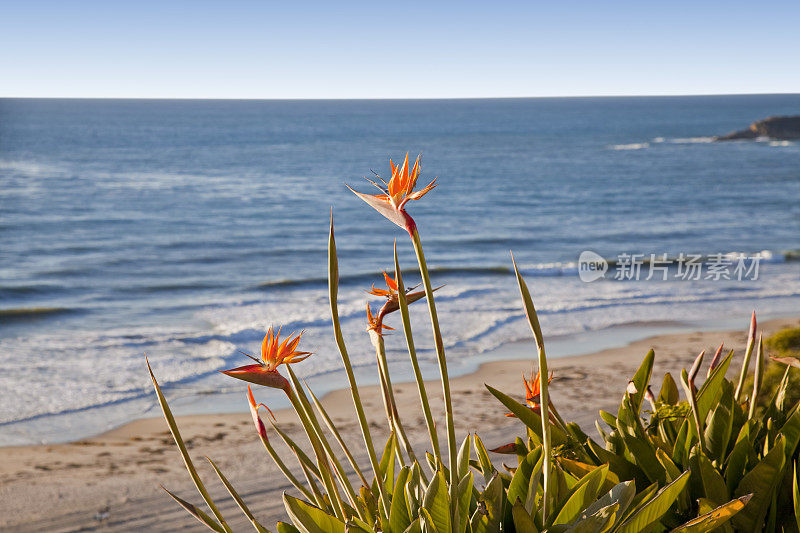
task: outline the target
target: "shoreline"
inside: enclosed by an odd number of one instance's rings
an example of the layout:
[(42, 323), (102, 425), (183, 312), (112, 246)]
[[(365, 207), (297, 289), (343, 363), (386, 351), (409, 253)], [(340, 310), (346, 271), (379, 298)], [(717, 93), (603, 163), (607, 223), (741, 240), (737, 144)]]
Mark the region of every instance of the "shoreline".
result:
[[(102, 437), (144, 419), (160, 419), (162, 415), (155, 399), (151, 396), (144, 409), (131, 419), (126, 401), (58, 415), (45, 415), (22, 421), (0, 425), (0, 449), (28, 446), (65, 444)], [(744, 327), (741, 317), (719, 317), (698, 322), (684, 322), (672, 320), (630, 322), (597, 329), (551, 336), (546, 341), (549, 361), (587, 355), (601, 350), (622, 348), (649, 337), (696, 332), (731, 331)], [(162, 388), (176, 417), (215, 415), (237, 415), (249, 412), (243, 391), (234, 383), (225, 391), (214, 391), (185, 393), (162, 384)], [(483, 364), (534, 359), (535, 355), (529, 338), (504, 343), (497, 347), (479, 353), (448, 359), (448, 368), (451, 380), (479, 372)], [(347, 388), (344, 370), (340, 368), (304, 378), (320, 398)], [(389, 362), (393, 380), (397, 385), (413, 382), (414, 378), (406, 356)], [(377, 386), (377, 377), (373, 364), (354, 366), (356, 378), (360, 386)], [(290, 407), (285, 397), (278, 392), (269, 390), (259, 399), (275, 410)], [(438, 377), (438, 367), (435, 360), (421, 358), (419, 362), (424, 377)], [(765, 322), (776, 319), (791, 318), (793, 313), (778, 312), (759, 314)], [(49, 435), (45, 439), (35, 440), (37, 434)], [(154, 368), (156, 378), (160, 378), (158, 369)], [(125, 418), (122, 423), (113, 423), (121, 418)], [(51, 438), (54, 433), (62, 437)]]
[[(0, 520), (0, 529), (13, 526), (16, 531), (69, 531), (100, 526), (118, 531), (148, 530), (167, 531), (194, 526), (193, 519), (161, 492), (160, 483), (193, 502), (199, 501), (163, 418), (142, 418), (90, 438), (62, 444), (4, 447), (0, 464), (0, 500), (7, 511)], [(549, 366), (557, 375), (551, 387), (553, 399), (564, 417), (592, 433), (598, 409), (614, 409), (625, 384), (650, 347), (656, 350), (656, 362), (652, 382), (657, 387), (665, 371), (675, 374), (688, 365), (701, 349), (712, 350), (722, 341), (740, 357), (744, 347), (746, 327), (724, 330), (704, 330), (650, 335), (618, 347), (604, 347), (587, 354), (549, 358)], [(284, 517), (279, 493), (289, 488), (265, 454), (257, 438), (248, 412), (189, 415), (177, 417), (181, 432), (212, 495), (222, 501), (221, 510), (237, 524), (238, 512), (201, 456), (212, 457), (267, 526)], [(489, 448), (506, 443), (522, 432), (517, 420), (505, 417), (503, 407), (483, 387), (484, 382), (521, 398), (522, 394), (521, 374), (530, 372), (533, 361), (515, 344), (516, 358), (483, 362), (472, 372), (450, 378), (458, 433), (478, 432)], [(399, 382), (394, 386), (400, 412), (416, 448), (428, 449), (415, 383)], [(358, 450), (363, 449), (348, 389), (328, 392), (321, 399), (344, 436)], [(359, 389), (379, 443), (385, 421), (378, 386), (366, 385)], [(274, 410), (280, 427), (300, 442), (304, 442), (301, 428), (290, 409)], [(758, 326), (768, 335), (784, 327), (800, 327), (800, 316), (765, 320)], [(441, 419), (441, 391), (437, 379), (426, 382), (435, 418)], [(282, 455), (286, 450), (271, 428), (269, 434)]]

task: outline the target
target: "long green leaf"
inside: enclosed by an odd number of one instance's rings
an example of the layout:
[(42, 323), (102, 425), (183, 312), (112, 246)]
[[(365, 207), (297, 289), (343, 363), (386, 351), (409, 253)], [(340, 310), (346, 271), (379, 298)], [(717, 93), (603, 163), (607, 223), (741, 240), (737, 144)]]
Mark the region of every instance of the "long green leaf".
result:
[(575, 521), (577, 523), (591, 516), (595, 515), (603, 509), (616, 504), (619, 508), (614, 512), (618, 516), (623, 516), (631, 505), (636, 495), (636, 487), (634, 481), (626, 481), (617, 485), (583, 510)]
[(748, 503), (751, 496), (747, 495), (728, 502), (696, 518), (691, 520), (680, 526), (672, 530), (672, 533), (706, 533), (714, 530), (727, 522)]
[(226, 533), (214, 520), (201, 510), (192, 504), (182, 499), (164, 487), (160, 487), (194, 517), (210, 529), (219, 533)]
[(471, 449), (471, 434), (468, 434), (463, 441), (458, 453), (458, 459), (457, 463), (458, 467), (458, 475), (459, 479), (464, 477), (468, 472)]
[[(667, 481), (670, 482), (678, 478), (681, 474), (680, 470), (663, 449), (657, 447), (656, 454), (657, 458), (664, 468), (667, 474)], [(678, 501), (678, 509), (682, 512), (688, 510), (691, 505), (689, 490), (683, 490), (679, 496)]]
[(620, 507), (620, 503), (614, 503), (596, 511), (590, 515), (580, 518), (568, 527), (563, 533), (604, 533), (611, 530), (619, 513)]
[(630, 462), (623, 456), (608, 451), (593, 441), (589, 440), (588, 443), (592, 453), (596, 455), (600, 463), (606, 463), (610, 465), (610, 470), (621, 480), (630, 480), (637, 479), (643, 483), (647, 479), (643, 471), (635, 464)]
[(679, 478), (662, 488), (658, 493), (645, 503), (624, 522), (620, 526), (615, 533), (637, 533), (643, 531), (649, 526), (659, 520), (669, 509), (675, 501), (680, 493), (684, 488), (689, 479), (689, 472), (685, 471)]
[(451, 524), (450, 505), (448, 492), (447, 481), (442, 470), (438, 470), (433, 477), (425, 493), (423, 501), (423, 508), (428, 511), (437, 531), (442, 532), (451, 532)]
[(699, 479), (703, 489), (703, 495), (717, 506), (721, 505), (729, 500), (729, 493), (725, 482), (717, 469), (713, 466), (708, 458), (695, 448), (695, 452), (690, 459), (692, 466), (693, 475), (696, 475)]
[[(384, 447), (383, 453), (379, 465), (383, 477), (380, 481), (380, 483), (383, 487), (386, 494), (391, 494), (394, 486), (394, 475), (397, 441), (395, 433), (391, 432)], [(379, 495), (376, 492), (376, 497)]]
[[(318, 424), (313, 423), (315, 419), (312, 409), (305, 396), (299, 383), (290, 366), (287, 370), (294, 384), (294, 389), (287, 389), (287, 395), (299, 419), (314, 450), (319, 471), (322, 477), (332, 507), (337, 517), (342, 520), (346, 519), (344, 505), (333, 477), (328, 455), (322, 442), (323, 436)], [(342, 475), (340, 469), (334, 468), (336, 475)], [(329, 458), (336, 461), (335, 457)]]
[(709, 378), (703, 384), (697, 394), (697, 404), (700, 418), (703, 422), (710, 411), (716, 404), (722, 391), (722, 384), (726, 382), (725, 377), (727, 371), (730, 365), (734, 352), (731, 350), (723, 360), (718, 365), (714, 370)]
[(635, 459), (636, 463), (644, 472), (650, 481), (663, 485), (666, 481), (666, 471), (656, 456), (656, 449), (649, 437), (642, 426), (639, 416), (635, 410), (633, 399), (626, 393), (619, 410), (619, 415), (617, 419), (617, 429), (631, 455)]
[(756, 356), (753, 384), (753, 391), (750, 400), (748, 419), (754, 419), (759, 394), (763, 378), (765, 363), (765, 355), (763, 347), (763, 332), (759, 337), (758, 346)]
[(787, 460), (793, 456), (800, 440), (800, 403), (799, 401), (790, 412), (785, 423), (784, 423), (779, 432), (785, 439), (785, 449)]
[(559, 511), (553, 523), (554, 525), (563, 524), (567, 524), (571, 522), (589, 505), (596, 500), (599, 491), (609, 471), (608, 464), (595, 469), (581, 479)]
[(345, 523), (336, 517), (322, 510), (303, 501), (284, 493), (283, 497), (285, 508), (293, 523), (302, 533), (345, 533)]
[(272, 420), (268, 420), (273, 428), (281, 438), (289, 449), (293, 451), (298, 458), (299, 462), (303, 463), (316, 478), (322, 481), (322, 477), (314, 463), (296, 442)]
[(503, 483), (499, 474), (495, 472), (478, 499), (478, 509), (474, 512), (470, 522), (472, 533), (495, 533), (500, 531), (503, 514)]
[(704, 432), (705, 446), (710, 458), (722, 463), (727, 453), (734, 421), (734, 401), (733, 396), (734, 392), (731, 384), (727, 380), (722, 383), (720, 399), (714, 407), (711, 416)]
[[(689, 382), (688, 374), (685, 368), (681, 370), (681, 383), (691, 408), (693, 425), (687, 431), (693, 432), (700, 442), (702, 448), (704, 444), (701, 438), (703, 434), (703, 423), (705, 419), (701, 417), (695, 389), (694, 385)], [(692, 440), (687, 432), (687, 444), (690, 444)], [(701, 360), (703, 355), (702, 351), (697, 360)]]
[(748, 459), (752, 451), (751, 434), (756, 431), (757, 423), (755, 420), (745, 421), (740, 430), (735, 443), (728, 457), (725, 472), (726, 484), (729, 493), (732, 493), (744, 475)]
[(760, 462), (742, 478), (735, 491), (735, 496), (740, 497), (751, 493), (753, 497), (749, 502), (733, 519), (733, 524), (736, 529), (744, 531), (754, 531), (761, 528), (772, 497), (783, 476), (783, 469), (785, 462), (784, 447), (785, 439), (779, 437), (774, 446)]
[(516, 502), (512, 508), (512, 513), (514, 525), (516, 533), (538, 533), (538, 529), (536, 527), (532, 517), (526, 510), (524, 506), (521, 502)]
[(490, 480), (494, 475), (496, 471), (492, 464), (485, 447), (479, 436), (475, 433), (474, 438), (474, 447), (481, 469), (481, 471), (484, 477), (484, 482), (488, 484)]
[(507, 492), (508, 503), (512, 505), (518, 501), (525, 503), (528, 495), (530, 481), (537, 466), (543, 459), (541, 447), (537, 447), (528, 454), (523, 461), (522, 460), (513, 476)]
[(232, 485), (213, 461), (208, 456), (206, 458), (213, 468), (225, 487), (254, 527), (259, 533), (266, 533), (267, 531), (257, 520), (251, 512), (244, 501), (239, 495)]
[(553, 458), (553, 443), (551, 439), (551, 427), (549, 413), (550, 408), (547, 361), (542, 331), (532, 298), (526, 283), (520, 273), (512, 253), (512, 261), (520, 293), (523, 303), (523, 307), (536, 344), (540, 377), (540, 400), (541, 422), (541, 434), (543, 450), (543, 480), (542, 517), (546, 522), (551, 512), (549, 508), (551, 496), (551, 473)]
[(756, 320), (755, 311), (753, 311), (750, 326), (747, 345), (741, 368), (737, 387), (735, 391), (734, 398), (736, 403), (739, 403), (743, 389), (744, 383), (749, 370), (749, 365), (755, 342), (755, 338), (757, 325)]
[(389, 519), (391, 531), (396, 531), (403, 532), (411, 523), (411, 516), (409, 515), (408, 504), (405, 495), (405, 491), (409, 475), (411, 470), (409, 466), (403, 466), (398, 474), (395, 486), (392, 496)]
[(676, 436), (674, 442), (671, 458), (675, 464), (686, 465), (688, 461), (688, 456), (687, 441), (690, 436), (690, 431), (689, 431), (691, 423), (689, 417), (686, 417), (681, 424)]
[(666, 373), (663, 379), (657, 402), (675, 406), (679, 400), (679, 391), (676, 382), (670, 373)]
[(460, 480), (458, 490), (459, 503), (458, 508), (459, 515), (458, 528), (459, 533), (465, 533), (470, 523), (470, 514), (469, 516), (470, 504), (474, 495), (474, 477), (472, 472), (470, 471)]
[(197, 472), (182, 438), (179, 431), (177, 424), (150, 366), (146, 358), (147, 365), (157, 396), (158, 400), (165, 418), (183, 459), (186, 467), (196, 487), (218, 521), (220, 526), (225, 532), (232, 533), (232, 532), (211, 498)]

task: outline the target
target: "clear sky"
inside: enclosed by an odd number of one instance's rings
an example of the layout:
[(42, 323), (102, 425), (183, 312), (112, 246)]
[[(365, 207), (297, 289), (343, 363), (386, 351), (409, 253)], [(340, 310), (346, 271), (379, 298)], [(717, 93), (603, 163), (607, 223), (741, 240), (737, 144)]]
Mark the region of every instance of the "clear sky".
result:
[(54, 97), (281, 98), (412, 98), (800, 92), (800, 1), (605, 1), (514, 2), (494, 1), (367, 2), (247, 1), (75, 1), (0, 0), (0, 96)]

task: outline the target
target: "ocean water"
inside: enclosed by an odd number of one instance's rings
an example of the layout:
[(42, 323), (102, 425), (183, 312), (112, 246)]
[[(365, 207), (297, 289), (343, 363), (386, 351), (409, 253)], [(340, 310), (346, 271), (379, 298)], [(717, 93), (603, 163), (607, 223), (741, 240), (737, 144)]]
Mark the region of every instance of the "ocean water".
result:
[[(710, 142), (710, 138), (770, 115), (800, 113), (800, 95), (408, 101), (242, 101), (0, 100), (0, 444), (58, 441), (94, 433), (153, 411), (153, 393), (144, 364), (146, 353), (167, 393), (198, 412), (215, 409), (215, 394), (241, 393), (243, 385), (215, 371), (248, 362), (238, 351), (255, 352), (269, 324), (305, 332), (303, 348), (316, 354), (295, 368), (303, 376), (329, 376), (328, 385), (343, 385), (331, 332), (325, 275), (328, 220), (333, 206), (341, 273), (340, 310), (352, 359), (368, 372), (374, 356), (365, 332), (365, 288), (381, 281), (380, 270), (392, 268), (392, 246), (395, 238), (409, 285), (416, 262), (407, 236), (356, 198), (344, 184), (370, 192), (362, 176), (387, 173), (389, 159), (422, 153), (423, 181), (438, 176), (438, 187), (408, 208), (419, 225), (435, 284), (446, 284), (437, 294), (446, 347), (453, 364), (528, 336), (510, 266), (510, 249), (528, 278), (547, 336), (567, 336), (648, 322), (693, 324), (699, 321), (740, 319), (744, 330), (753, 307), (764, 317), (792, 314), (800, 310), (800, 193), (800, 142)], [(605, 280), (583, 283), (575, 262), (585, 249), (614, 261), (621, 254), (761, 254), (758, 280)], [(412, 312), (422, 359), (433, 360), (424, 304)], [(407, 357), (401, 334), (387, 338), (388, 357), (401, 366)]]

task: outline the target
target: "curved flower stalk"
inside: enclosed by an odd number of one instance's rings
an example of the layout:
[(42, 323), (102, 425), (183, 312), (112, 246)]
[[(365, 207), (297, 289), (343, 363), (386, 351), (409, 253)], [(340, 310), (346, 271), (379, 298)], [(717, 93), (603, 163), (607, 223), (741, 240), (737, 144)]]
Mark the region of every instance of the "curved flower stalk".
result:
[[(392, 328), (383, 323), (384, 318), (389, 314), (399, 309), (399, 297), (397, 280), (393, 279), (384, 271), (384, 278), (387, 289), (376, 288), (373, 283), (371, 290), (366, 291), (370, 294), (382, 297), (387, 300), (377, 314), (373, 316), (368, 302), (367, 306), (367, 330), (376, 352), (389, 425), (394, 428), (411, 462), (416, 462), (416, 456), (404, 429), (398, 413), (385, 352), (385, 346), (383, 338), (383, 330)], [(420, 291), (415, 293), (408, 292), (403, 294), (406, 300), (412, 302), (424, 297), (424, 293)]]
[(433, 294), (434, 290), (430, 278), (417, 226), (415, 222), (405, 209), (406, 204), (411, 200), (418, 200), (435, 187), (436, 178), (420, 191), (414, 191), (420, 172), (419, 156), (409, 171), (408, 153), (405, 160), (402, 166), (398, 167), (390, 159), (391, 177), (389, 182), (382, 180), (384, 187), (370, 180), (377, 187), (384, 193), (380, 195), (371, 195), (359, 193), (350, 188), (351, 191), (385, 217), (408, 232), (411, 238), (417, 259), (425, 293), (427, 299), (442, 386), (445, 409), (445, 418), (448, 440), (448, 466), (450, 473), (450, 484), (451, 516), (456, 520), (458, 502), (453, 492), (458, 483), (456, 475), (457, 452), (452, 403), (445, 351)]
[(435, 423), (431, 411), (426, 388), (417, 357), (410, 320), (408, 306), (409, 302), (407, 299), (397, 253), (397, 244), (395, 240), (394, 247), (395, 278), (397, 289), (397, 299), (403, 324), (404, 333), (411, 363), (417, 385), (420, 401), (427, 427), (434, 457), (441, 462), (441, 457), (437, 432)]
[[(384, 320), (387, 315), (400, 309), (398, 287), (396, 279), (392, 279), (384, 270), (383, 274), (387, 289), (377, 288), (373, 285), (366, 293), (384, 298), (385, 302), (376, 315), (372, 315), (371, 306), (367, 303), (367, 329), (372, 343), (376, 350), (376, 354), (387, 413), (387, 417), (390, 427), (395, 427), (401, 440), (408, 451), (410, 458), (415, 456), (409, 444), (398, 415), (386, 358), (383, 338), (384, 330), (395, 330), (385, 324)], [(412, 293), (410, 289), (403, 294), (408, 304), (424, 297), (424, 292), (420, 291)]]
[(386, 373), (385, 366), (382, 362), (382, 357), (385, 358), (385, 351), (383, 343), (383, 330), (392, 330), (394, 329), (383, 324), (382, 321), (372, 314), (369, 303), (367, 303), (367, 330), (374, 348), (376, 349), (376, 355), (378, 364), (379, 378), (386, 415), (388, 424), (390, 428), (395, 427), (395, 418), (400, 418), (396, 416), (394, 405), (393, 394), (391, 387), (391, 382)]

